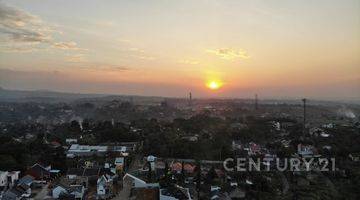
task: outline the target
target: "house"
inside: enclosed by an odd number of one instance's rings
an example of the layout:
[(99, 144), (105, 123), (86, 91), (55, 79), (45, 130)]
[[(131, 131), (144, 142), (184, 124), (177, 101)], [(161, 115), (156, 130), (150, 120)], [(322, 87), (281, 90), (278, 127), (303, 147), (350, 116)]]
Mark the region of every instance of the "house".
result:
[(112, 179), (110, 178), (108, 178), (104, 175), (102, 175), (97, 181), (97, 196), (101, 199), (105, 199), (111, 195), (112, 195)]
[(27, 170), (26, 174), (31, 175), (33, 177), (37, 180), (46, 180), (50, 179), (51, 175), (50, 170), (51, 170), (51, 166), (47, 167), (45, 167), (37, 163), (35, 164)]
[(184, 172), (188, 173), (189, 174), (193, 174), (195, 169), (195, 165), (189, 164), (191, 163), (185, 163), (175, 162), (170, 165), (171, 170), (178, 173), (181, 173), (184, 168)]
[(211, 186), (210, 191), (210, 198), (211, 200), (215, 200), (220, 199), (220, 190), (221, 188), (217, 186)]
[(291, 140), (286, 140), (284, 139), (280, 141), (283, 147), (288, 148), (290, 146)]
[(131, 183), (133, 188), (150, 188), (159, 187), (159, 183), (149, 183), (144, 180), (143, 180), (139, 178), (134, 175), (128, 173), (127, 172), (123, 178), (124, 183), (125, 182), (129, 182)]
[(326, 133), (325, 133), (321, 133), (320, 136), (322, 137), (327, 138), (331, 135)]
[(6, 188), (7, 188), (8, 183), (7, 182), (7, 178), (8, 172), (6, 171), (0, 171), (0, 191), (2, 191)]
[(248, 154), (251, 155), (256, 155), (261, 154), (261, 149), (260, 145), (256, 144), (257, 143), (250, 142), (249, 145), (249, 149)]
[(31, 196), (31, 190), (30, 186), (24, 183), (21, 184), (18, 184), (17, 186), (10, 189), (5, 192), (2, 197), (1, 200), (16, 200), (25, 199)]
[(232, 143), (232, 150), (234, 151), (243, 149), (242, 148), (242, 144), (240, 140), (233, 140)]
[(89, 156), (96, 155), (101, 156), (108, 152), (108, 146), (98, 146), (86, 145), (72, 144), (69, 149), (67, 153), (67, 157), (85, 156)]
[(70, 168), (68, 171), (66, 176), (68, 180), (78, 180), (86, 187), (88, 186), (89, 182), (91, 182), (95, 184), (99, 177), (99, 176), (104, 175), (112, 178), (115, 176), (114, 172), (113, 174), (110, 169), (101, 168), (97, 167), (93, 167), (95, 168)]
[(335, 125), (332, 123), (328, 123), (330, 124), (323, 124), (322, 127), (325, 128), (331, 129), (334, 128)]
[(24, 184), (30, 187), (31, 187), (31, 186), (34, 181), (34, 177), (31, 176), (31, 175), (27, 175), (25, 176), (20, 179), (19, 180), (17, 184), (20, 185)]
[(68, 144), (75, 144), (79, 141), (76, 139), (72, 138), (68, 138), (64, 141)]
[(322, 129), (317, 127), (313, 127), (315, 128), (311, 128), (309, 131), (309, 134), (312, 136), (316, 136), (317, 137), (322, 134), (326, 132)]
[(281, 130), (281, 126), (280, 122), (272, 121), (269, 122), (269, 123), (276, 131), (280, 131)]
[(13, 187), (18, 180), (19, 179), (20, 171), (12, 171), (8, 173), (8, 185), (9, 187)]
[(51, 169), (50, 171), (49, 169), (50, 175), (50, 177), (53, 179), (59, 177), (61, 175), (61, 171), (56, 169)]
[(54, 148), (58, 148), (62, 146), (61, 143), (60, 143), (56, 141), (52, 141), (51, 143), (50, 141), (50, 145)]
[(173, 186), (159, 189), (159, 200), (190, 200), (192, 199), (189, 191), (189, 188), (184, 188), (180, 186), (176, 185)]
[(6, 191), (2, 196), (1, 200), (19, 200), (23, 197), (22, 196), (23, 193), (15, 188), (13, 188), (11, 189)]
[(146, 158), (147, 162), (149, 162), (150, 163), (151, 171), (155, 171), (155, 162), (157, 158), (154, 156), (150, 155)]
[(303, 157), (306, 157), (313, 156), (315, 148), (314, 150), (314, 147), (312, 145), (308, 145), (298, 144), (297, 149), (298, 154)]
[(112, 180), (117, 177), (116, 173), (114, 172), (113, 171), (111, 168), (101, 168), (99, 174), (99, 176), (104, 176), (109, 179), (113, 179)]
[(80, 199), (81, 200), (83, 198), (85, 191), (85, 187), (81, 185), (69, 185), (62, 183), (58, 183), (52, 190), (52, 196), (54, 199), (58, 199), (63, 196), (72, 196), (76, 199)]
[(20, 171), (10, 171), (12, 172), (4, 171), (0, 171), (0, 191), (4, 190), (6, 188), (10, 188), (14, 186), (16, 181), (20, 178), (19, 177)]
[(116, 167), (116, 171), (123, 171), (124, 169), (124, 157), (118, 157), (115, 159), (115, 163), (114, 163)]
[(129, 151), (130, 149), (128, 147), (124, 146), (113, 146), (109, 147), (109, 149), (110, 151), (124, 153)]
[(360, 160), (360, 153), (351, 153), (350, 155), (349, 153), (349, 157), (352, 161), (356, 162), (359, 162)]
[(184, 136), (181, 138), (190, 142), (194, 142), (198, 141), (199, 136), (200, 135), (197, 134), (193, 135)]

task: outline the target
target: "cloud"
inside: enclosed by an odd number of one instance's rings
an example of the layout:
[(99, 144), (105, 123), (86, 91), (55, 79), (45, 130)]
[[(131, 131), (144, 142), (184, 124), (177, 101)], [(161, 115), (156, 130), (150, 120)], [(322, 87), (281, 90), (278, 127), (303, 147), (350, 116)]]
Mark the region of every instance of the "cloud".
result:
[(155, 60), (156, 58), (152, 56), (138, 55), (132, 55), (132, 57), (143, 60)]
[(112, 64), (97, 62), (93, 62), (89, 61), (85, 54), (75, 54), (73, 55), (69, 55), (65, 60), (70, 63), (75, 64), (78, 68), (78, 69), (90, 71), (113, 72), (127, 71), (131, 69), (130, 68), (122, 65)]
[(125, 66), (111, 65), (104, 65), (100, 66), (95, 67), (100, 70), (115, 71), (126, 71), (130, 70), (129, 68)]
[(130, 50), (129, 51), (140, 53), (144, 53), (146, 52), (142, 49), (136, 48), (137, 47), (132, 47), (128, 49)]
[(86, 62), (87, 60), (84, 54), (77, 54), (69, 56), (66, 60), (67, 62), (78, 63)]
[(116, 39), (117, 42), (122, 43), (128, 44), (132, 43), (132, 41), (128, 39), (118, 38), (120, 39)]
[(112, 28), (117, 24), (113, 21), (106, 20), (104, 21), (96, 21), (95, 24), (96, 26), (100, 26), (110, 28)]
[(93, 71), (100, 71), (115, 72), (119, 72), (128, 71), (131, 69), (125, 66), (120, 65), (104, 64), (89, 64), (89, 65), (81, 67), (81, 69)]
[(222, 48), (218, 49), (209, 49), (205, 51), (208, 53), (210, 53), (218, 56), (223, 59), (227, 60), (242, 59), (246, 59), (250, 58), (250, 57), (246, 51), (241, 49), (239, 50), (228, 48)]
[(57, 42), (53, 44), (53, 47), (61, 49), (75, 49), (77, 48), (77, 44), (74, 42)]
[(136, 58), (142, 60), (153, 60), (157, 59), (153, 56), (147, 55), (146, 51), (140, 48), (134, 47), (132, 47), (128, 49), (128, 53), (129, 52), (131, 53), (130, 57)]
[(55, 49), (56, 48), (64, 50), (82, 50), (86, 51), (88, 49), (79, 48), (76, 42), (56, 42), (52, 45)]
[(0, 2), (0, 34), (10, 40), (14, 42), (36, 43), (49, 42), (51, 41), (51, 34), (52, 30), (51, 27), (45, 25), (40, 18), (36, 16), (19, 9), (12, 7), (6, 5)]
[(0, 47), (2, 51), (13, 52), (25, 52), (38, 50), (47, 48), (52, 46), (53, 47), (65, 50), (71, 49), (74, 50), (83, 50), (77, 46), (75, 42), (60, 42), (54, 41), (52, 35), (56, 32), (53, 27), (49, 25), (44, 22), (38, 17), (18, 8), (12, 7), (0, 2), (0, 39), (2, 42), (4, 44)]
[(20, 52), (31, 52), (35, 51), (44, 50), (44, 48), (39, 46), (36, 44), (29, 43), (23, 44), (11, 44), (11, 45), (5, 42), (4, 43), (0, 45), (0, 51), (5, 52), (15, 53)]
[(196, 65), (200, 63), (199, 61), (193, 60), (189, 60), (185, 59), (183, 60), (179, 60), (178, 63), (192, 65)]

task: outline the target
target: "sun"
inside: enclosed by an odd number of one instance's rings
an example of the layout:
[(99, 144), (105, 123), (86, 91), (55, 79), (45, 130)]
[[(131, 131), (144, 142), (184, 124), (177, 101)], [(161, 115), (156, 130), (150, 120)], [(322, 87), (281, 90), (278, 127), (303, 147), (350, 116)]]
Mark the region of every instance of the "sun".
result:
[(210, 81), (206, 84), (209, 89), (214, 90), (218, 90), (220, 87), (221, 89), (222, 83), (218, 81)]

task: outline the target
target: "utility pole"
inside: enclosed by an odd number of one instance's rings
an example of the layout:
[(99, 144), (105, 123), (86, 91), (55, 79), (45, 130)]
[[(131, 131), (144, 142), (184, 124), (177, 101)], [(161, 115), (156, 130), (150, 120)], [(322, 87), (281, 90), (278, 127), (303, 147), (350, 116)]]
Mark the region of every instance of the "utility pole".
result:
[(307, 99), (305, 97), (303, 100), (302, 98), (303, 104), (303, 132), (305, 135), (306, 123), (306, 103)]

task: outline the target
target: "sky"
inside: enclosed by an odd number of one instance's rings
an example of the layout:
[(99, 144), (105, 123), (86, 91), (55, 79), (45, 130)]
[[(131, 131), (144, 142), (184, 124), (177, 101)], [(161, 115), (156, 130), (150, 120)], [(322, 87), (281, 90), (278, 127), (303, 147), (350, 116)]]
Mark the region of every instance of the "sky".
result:
[[(184, 97), (191, 91), (194, 97), (228, 98), (248, 98), (258, 94), (260, 98), (306, 98), (333, 100), (360, 100), (360, 1), (356, 0), (208, 0), (84, 0), (69, 1), (65, 0), (0, 0), (0, 86), (8, 89), (31, 90), (51, 90), (67, 92), (123, 94), (180, 97)], [(216, 90), (211, 90), (206, 85), (210, 82), (215, 82), (222, 86)]]

